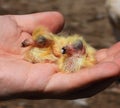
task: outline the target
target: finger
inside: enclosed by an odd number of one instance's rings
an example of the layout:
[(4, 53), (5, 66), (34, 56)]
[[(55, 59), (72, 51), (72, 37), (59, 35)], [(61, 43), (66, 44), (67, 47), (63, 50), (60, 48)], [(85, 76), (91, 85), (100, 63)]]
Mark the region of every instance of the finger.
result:
[[(111, 58), (113, 62), (115, 62), (119, 67), (120, 65), (120, 51), (118, 52), (112, 57)], [(120, 76), (120, 75), (119, 74), (119, 76)]]
[(67, 92), (64, 94), (60, 93), (62, 94), (58, 94), (54, 96), (52, 94), (52, 97), (50, 93), (48, 96), (50, 97), (58, 99), (58, 98), (61, 99), (71, 99), (86, 98), (91, 97), (102, 91), (112, 84), (115, 80), (114, 78), (112, 79), (107, 79), (96, 83), (91, 85), (90, 86), (83, 89), (78, 89), (68, 92)]
[(113, 46), (109, 48), (107, 53), (109, 54), (107, 55), (113, 55), (119, 52), (120, 50), (120, 42), (117, 43), (113, 45)]
[(95, 55), (96, 60), (99, 62), (103, 60), (107, 57), (107, 53), (108, 49), (100, 49), (102, 50), (98, 50)]
[(40, 12), (42, 13), (38, 13), (26, 15), (13, 15), (12, 18), (17, 22), (18, 26), (22, 28), (23, 31), (30, 33), (32, 33), (34, 29), (40, 26), (44, 26), (48, 28), (51, 32), (56, 33), (60, 31), (63, 27), (64, 23), (64, 19), (62, 15), (60, 13), (56, 12)]
[[(108, 55), (106, 51), (106, 56), (107, 57), (103, 56), (105, 58), (100, 61), (98, 61), (101, 62), (101, 61), (104, 62), (110, 62), (110, 61), (116, 64), (120, 67), (120, 50), (117, 51), (117, 50), (114, 52), (111, 51)], [(99, 56), (102, 57), (100, 55), (97, 55), (98, 57), (99, 60)], [(103, 52), (102, 51), (102, 53), (103, 53)], [(115, 54), (114, 55), (114, 53), (115, 53)], [(113, 55), (110, 55), (111, 54)], [(119, 76), (120, 76), (120, 75), (119, 74)]]
[(87, 69), (83, 69), (79, 72), (68, 74), (63, 73), (59, 73), (53, 76), (46, 88), (46, 91), (52, 91), (54, 89), (56, 91), (64, 91), (69, 90), (67, 91), (79, 88), (82, 88), (89, 85), (89, 84), (96, 83), (94, 82), (105, 80), (105, 79), (117, 77), (120, 73), (119, 74), (120, 69), (119, 68), (116, 64), (112, 63), (101, 63), (103, 64), (99, 64), (92, 68)]
[(75, 97), (84, 98), (88, 97), (86, 98), (93, 96), (102, 91), (111, 85), (116, 79), (112, 78), (108, 79), (106, 79), (102, 81), (96, 83), (92, 85), (87, 88), (80, 90), (79, 89), (77, 93), (76, 91), (76, 95), (73, 97), (77, 96)]
[[(96, 58), (99, 63), (100, 61), (104, 60), (105, 58), (108, 58), (109, 59), (113, 55), (117, 53), (120, 51), (120, 42), (119, 42), (115, 44), (111, 47), (107, 49), (101, 49), (101, 50), (99, 50), (96, 52), (96, 55), (95, 54)], [(108, 57), (109, 57), (109, 58)]]

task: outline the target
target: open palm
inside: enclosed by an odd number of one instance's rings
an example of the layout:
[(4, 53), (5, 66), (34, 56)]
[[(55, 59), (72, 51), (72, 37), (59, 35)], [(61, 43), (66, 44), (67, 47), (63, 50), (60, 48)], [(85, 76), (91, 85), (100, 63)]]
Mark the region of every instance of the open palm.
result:
[[(27, 49), (26, 48), (22, 48), (21, 45), (22, 41), (27, 38), (31, 38), (31, 35), (34, 29), (40, 25), (45, 26), (52, 32), (56, 33), (60, 31), (62, 29), (64, 22), (62, 15), (56, 12), (46, 12), (44, 13), (40, 13), (28, 15), (14, 15), (0, 16), (0, 99), (25, 98), (32, 98), (30, 99), (37, 98), (41, 99), (44, 98), (56, 98), (67, 99), (80, 98), (92, 96), (105, 88), (115, 80), (119, 75), (119, 69), (120, 69), (118, 65), (120, 64), (118, 60), (114, 59), (113, 55), (119, 55), (118, 51), (120, 48), (116, 50), (115, 51), (116, 47), (120, 46), (119, 43), (113, 46), (112, 48), (106, 49), (101, 50), (96, 53), (96, 57), (99, 62), (100, 63), (91, 68), (87, 69), (83, 69), (79, 72), (67, 74), (65, 73), (58, 72), (57, 67), (55, 64), (48, 64), (50, 63), (43, 64), (37, 63), (39, 64), (34, 64), (24, 61), (23, 58), (24, 53)], [(107, 52), (109, 53), (107, 56)]]

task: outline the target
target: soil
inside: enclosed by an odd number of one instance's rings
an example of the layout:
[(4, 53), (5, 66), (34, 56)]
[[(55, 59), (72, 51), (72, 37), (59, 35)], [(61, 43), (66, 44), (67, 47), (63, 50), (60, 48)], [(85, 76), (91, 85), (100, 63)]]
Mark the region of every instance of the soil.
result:
[[(58, 11), (62, 13), (64, 15), (66, 24), (62, 32), (69, 34), (73, 33), (77, 33), (83, 35), (88, 43), (89, 43), (93, 46), (98, 49), (102, 48), (109, 47), (115, 43), (116, 41), (114, 36), (112, 32), (112, 28), (109, 22), (106, 11), (105, 6), (105, 0), (0, 0), (0, 13), (1, 15), (12, 14), (25, 14), (37, 12), (50, 11)], [(64, 100), (36, 100), (32, 101), (28, 100), (14, 100), (12, 101), (0, 102), (0, 108), (85, 108), (119, 108), (120, 106), (120, 94), (108, 92), (109, 87), (108, 89), (92, 97), (87, 100), (88, 104), (89, 105), (81, 105), (76, 103), (72, 101)]]

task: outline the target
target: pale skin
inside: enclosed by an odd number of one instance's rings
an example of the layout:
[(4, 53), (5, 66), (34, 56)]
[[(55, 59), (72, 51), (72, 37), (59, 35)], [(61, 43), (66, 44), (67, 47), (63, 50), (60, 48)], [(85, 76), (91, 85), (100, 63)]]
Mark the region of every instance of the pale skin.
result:
[(27, 48), (23, 48), (21, 47), (21, 43), (24, 39), (29, 38), (31, 38), (31, 35), (33, 31), (36, 27), (41, 26), (41, 25), (47, 27), (51, 32), (55, 33), (59, 32), (62, 28), (64, 24), (64, 19), (62, 15), (60, 13), (56, 12), (46, 12), (42, 13), (38, 13), (29, 15), (10, 15), (0, 16), (0, 100), (5, 100), (17, 98), (40, 99), (67, 99), (86, 98), (94, 95), (99, 92), (103, 90), (107, 87), (113, 82), (120, 77), (120, 43), (118, 43), (114, 45), (107, 49), (104, 49), (97, 51), (96, 55), (95, 55), (98, 62), (99, 63), (90, 68), (82, 69), (78, 72), (72, 73), (67, 73), (59, 72), (57, 66), (54, 64), (46, 63), (48, 64), (39, 64), (41, 63), (33, 64), (28, 62), (24, 60), (23, 59), (23, 55)]

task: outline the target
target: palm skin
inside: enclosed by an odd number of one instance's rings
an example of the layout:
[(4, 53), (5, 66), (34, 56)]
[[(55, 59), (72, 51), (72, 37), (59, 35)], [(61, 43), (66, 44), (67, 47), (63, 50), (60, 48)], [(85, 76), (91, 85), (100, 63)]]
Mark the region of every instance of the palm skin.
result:
[(57, 65), (48, 63), (44, 64), (39, 64), (41, 63), (34, 64), (24, 61), (23, 58), (24, 53), (27, 49), (26, 48), (22, 48), (21, 45), (22, 41), (27, 38), (31, 38), (31, 34), (35, 28), (41, 25), (47, 27), (51, 32), (56, 33), (60, 31), (62, 29), (64, 22), (62, 15), (56, 12), (46, 12), (44, 13), (40, 13), (29, 15), (19, 15), (0, 16), (0, 98), (1, 100), (17, 98), (41, 99), (45, 98), (49, 98), (54, 99), (54, 98), (61, 99), (71, 99), (89, 97), (94, 95), (107, 87), (115, 80), (119, 77), (120, 73), (120, 62), (118, 58), (119, 58), (120, 43), (115, 44), (115, 45), (108, 49), (104, 49), (97, 51), (96, 55), (96, 59), (97, 59), (99, 63), (93, 67), (88, 69), (81, 69), (80, 72), (70, 73), (71, 74), (66, 73), (58, 72)]

